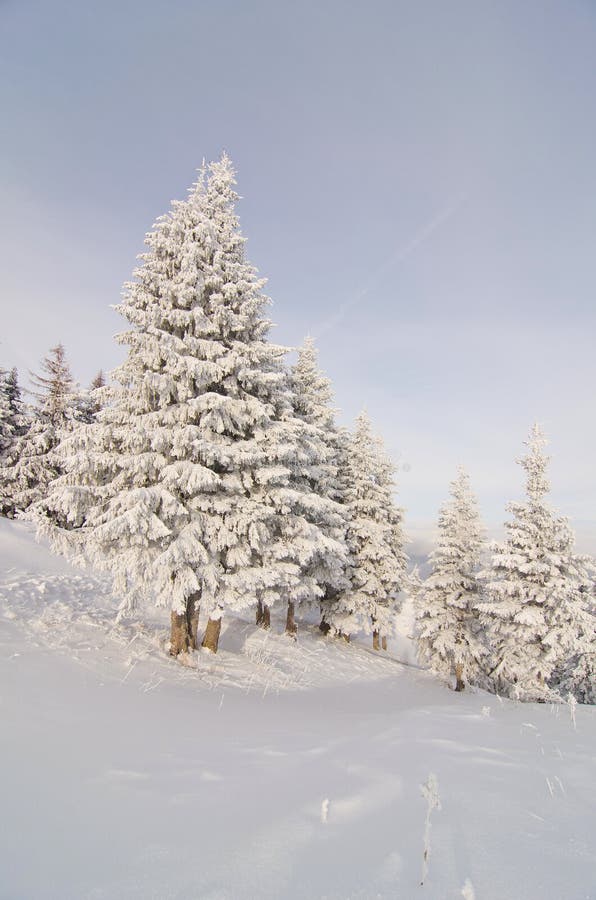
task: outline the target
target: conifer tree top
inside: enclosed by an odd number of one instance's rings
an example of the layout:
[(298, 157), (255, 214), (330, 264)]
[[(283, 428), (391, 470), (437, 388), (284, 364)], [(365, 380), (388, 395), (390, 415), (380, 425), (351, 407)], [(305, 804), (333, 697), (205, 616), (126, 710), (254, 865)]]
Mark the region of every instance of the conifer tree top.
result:
[(526, 488), (528, 497), (531, 503), (542, 503), (544, 496), (550, 491), (550, 484), (546, 476), (546, 468), (550, 459), (542, 452), (548, 442), (540, 426), (535, 423), (530, 430), (528, 438), (524, 443), (528, 450), (527, 454), (518, 460), (519, 464), (524, 468), (527, 476)]
[(320, 372), (318, 361), (318, 353), (313, 337), (307, 336), (298, 351), (298, 359), (292, 370), (292, 377), (293, 385), (296, 396), (296, 408), (298, 413), (314, 424), (331, 427), (334, 421), (334, 411), (331, 405), (333, 398), (333, 393), (330, 380)]
[(65, 412), (74, 391), (74, 381), (66, 357), (64, 346), (60, 343), (51, 349), (47, 357), (42, 360), (41, 367), (44, 373), (40, 374), (31, 373), (31, 378), (37, 390), (32, 392), (38, 401), (40, 412), (54, 425), (62, 423), (65, 417)]

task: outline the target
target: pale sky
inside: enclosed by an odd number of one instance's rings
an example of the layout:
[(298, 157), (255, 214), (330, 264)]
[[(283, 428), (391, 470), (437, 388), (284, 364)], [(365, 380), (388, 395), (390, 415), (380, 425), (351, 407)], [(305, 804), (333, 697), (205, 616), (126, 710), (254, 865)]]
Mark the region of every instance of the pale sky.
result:
[(542, 422), (551, 440), (553, 503), (573, 520), (582, 550), (596, 551), (596, 504), (594, 390), (596, 379), (596, 5), (592, 2), (370, 0), (366, 2), (258, 0), (69, 0), (0, 0), (1, 197), (0, 244), (2, 320), (0, 366), (35, 370), (50, 346), (64, 342), (76, 378), (87, 384), (100, 366), (109, 370), (122, 358), (112, 336), (125, 325), (113, 309), (147, 231), (173, 198), (183, 198), (201, 162), (227, 150), (239, 171), (240, 213), (249, 258), (268, 279), (275, 327), (271, 339), (295, 347), (309, 333), (317, 339), (322, 367), (332, 380), (344, 424), (365, 406), (399, 466), (400, 498), (412, 536), (429, 535), (458, 463), (468, 467), (490, 534), (497, 535), (507, 501), (522, 497), (522, 472), (515, 462), (532, 421)]

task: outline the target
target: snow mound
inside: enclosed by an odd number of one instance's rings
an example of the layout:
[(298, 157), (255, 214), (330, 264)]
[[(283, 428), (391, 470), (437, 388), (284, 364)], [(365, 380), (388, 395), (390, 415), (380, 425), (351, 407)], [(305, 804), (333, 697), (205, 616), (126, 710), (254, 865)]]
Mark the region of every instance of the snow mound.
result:
[[(168, 621), (166, 613), (145, 610), (138, 619), (118, 617), (118, 600), (112, 596), (109, 578), (75, 569), (66, 562), (52, 555), (44, 542), (37, 543), (31, 525), (0, 521), (2, 542), (0, 560), (0, 613), (6, 620), (18, 620), (37, 643), (68, 653), (89, 667), (104, 668), (106, 660), (125, 669), (144, 663), (157, 667), (159, 677), (193, 681), (198, 690), (221, 687), (260, 692), (310, 689), (329, 684), (348, 684), (356, 680), (373, 680), (395, 676), (397, 661), (391, 657), (379, 656), (356, 644), (348, 646), (333, 639), (323, 639), (315, 626), (303, 624), (297, 642), (282, 634), (283, 624), (274, 614), (270, 632), (255, 628), (253, 622), (228, 616), (224, 621), (218, 655), (202, 650), (185, 658), (182, 666), (168, 656)], [(27, 564), (34, 571), (26, 573)]]

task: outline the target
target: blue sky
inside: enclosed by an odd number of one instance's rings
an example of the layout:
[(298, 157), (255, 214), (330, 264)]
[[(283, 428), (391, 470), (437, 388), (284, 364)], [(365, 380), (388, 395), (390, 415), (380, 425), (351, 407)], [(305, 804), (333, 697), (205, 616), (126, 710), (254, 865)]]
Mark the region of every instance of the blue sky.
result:
[(588, 2), (445, 2), (441, 0), (293, 3), (278, 0), (43, 2), (0, 0), (0, 98), (2, 103), (0, 261), (2, 267), (0, 365), (34, 370), (50, 345), (64, 342), (76, 377), (86, 384), (100, 366), (109, 369), (121, 359), (112, 337), (123, 325), (112, 309), (142, 247), (143, 235), (174, 198), (184, 196), (199, 164), (226, 149), (236, 163), (249, 258), (269, 280), (275, 341), (297, 346), (309, 332), (317, 338), (322, 366), (333, 381), (342, 421), (349, 422), (365, 406), (400, 467), (400, 494), (412, 535), (427, 535), (459, 462), (468, 467), (491, 533), (497, 533), (507, 501), (521, 496), (523, 475), (515, 462), (531, 422), (539, 420), (551, 438), (553, 502), (572, 518), (584, 550), (596, 550), (596, 481), (594, 461), (596, 174), (596, 5)]

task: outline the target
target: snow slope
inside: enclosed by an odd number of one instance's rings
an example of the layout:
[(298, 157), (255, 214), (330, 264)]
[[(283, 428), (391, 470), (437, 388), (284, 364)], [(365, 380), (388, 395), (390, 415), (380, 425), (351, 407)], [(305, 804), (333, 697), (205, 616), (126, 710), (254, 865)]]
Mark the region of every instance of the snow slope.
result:
[[(101, 577), (76, 571), (35, 543), (27, 526), (0, 520), (0, 795), (2, 799), (0, 846), (0, 898), (90, 898), (207, 898), (211, 900), (270, 898), (465, 898), (480, 900), (593, 900), (596, 896), (596, 852), (594, 847), (596, 708), (577, 708), (575, 731), (568, 708), (517, 704), (478, 692), (456, 695), (425, 672), (364, 648), (322, 639), (315, 629), (303, 630), (297, 644), (237, 619), (226, 623), (219, 655), (200, 654), (194, 668), (185, 668), (165, 656), (166, 622), (155, 615), (141, 625), (114, 622), (115, 603)], [(421, 887), (425, 804), (420, 787), (432, 772), (437, 776), (442, 808), (432, 813), (428, 879)]]

